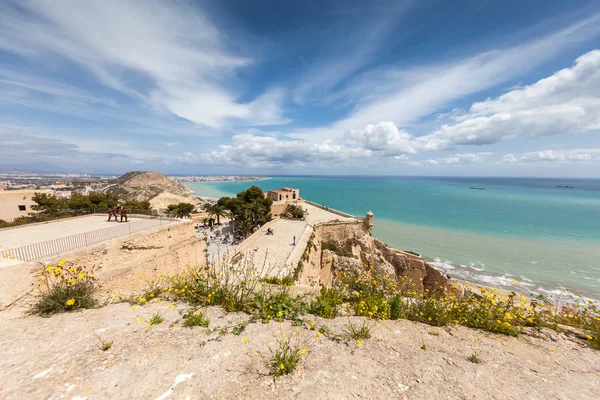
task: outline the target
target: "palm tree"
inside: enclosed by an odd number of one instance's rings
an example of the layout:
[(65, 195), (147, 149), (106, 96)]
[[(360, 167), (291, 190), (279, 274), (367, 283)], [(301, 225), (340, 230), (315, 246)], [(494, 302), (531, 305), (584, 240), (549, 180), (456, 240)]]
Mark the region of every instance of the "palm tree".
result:
[(250, 231), (251, 231), (252, 227), (250, 222), (246, 219), (242, 219), (237, 222), (237, 231), (243, 235), (245, 239)]
[(220, 224), (220, 217), (226, 217), (228, 213), (227, 209), (223, 206), (218, 204), (215, 204), (209, 208), (209, 215), (212, 216), (216, 217), (217, 221), (217, 224)]
[(257, 201), (253, 201), (248, 208), (248, 213), (254, 224), (254, 225), (265, 216), (266, 210), (266, 209), (262, 204)]
[(207, 225), (209, 221), (209, 218), (205, 217), (201, 218), (201, 221), (203, 225)]

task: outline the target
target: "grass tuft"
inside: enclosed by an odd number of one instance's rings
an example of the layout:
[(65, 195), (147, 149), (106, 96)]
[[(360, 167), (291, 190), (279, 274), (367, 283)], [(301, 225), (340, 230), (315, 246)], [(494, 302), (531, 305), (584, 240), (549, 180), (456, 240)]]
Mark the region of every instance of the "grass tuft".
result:
[(207, 328), (210, 323), (210, 319), (201, 311), (190, 311), (189, 313), (185, 314), (183, 319), (185, 327), (191, 327), (199, 326)]
[(351, 338), (356, 340), (361, 339), (367, 339), (371, 338), (371, 330), (372, 326), (370, 326), (367, 320), (363, 320), (362, 323), (358, 324), (351, 321), (348, 322), (347, 330), (348, 334)]
[(155, 313), (150, 319), (148, 323), (148, 326), (156, 325), (161, 323), (164, 322), (164, 319), (160, 313)]

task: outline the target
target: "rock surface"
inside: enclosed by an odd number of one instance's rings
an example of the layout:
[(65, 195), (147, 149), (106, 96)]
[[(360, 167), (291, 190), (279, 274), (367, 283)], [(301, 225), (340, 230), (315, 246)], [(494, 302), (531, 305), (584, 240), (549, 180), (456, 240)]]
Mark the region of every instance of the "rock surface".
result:
[[(347, 329), (348, 321), (361, 322), (362, 318), (315, 319), (317, 331), (302, 326), (297, 334), (289, 321), (281, 323), (251, 323), (239, 337), (230, 332), (222, 336), (216, 327), (231, 326), (249, 317), (242, 314), (227, 314), (218, 308), (207, 308), (211, 329), (182, 327), (181, 313), (187, 309), (183, 304), (154, 303), (133, 307), (125, 303), (114, 304), (98, 309), (41, 318), (10, 310), (0, 313), (0, 347), (0, 399), (7, 399), (215, 399), (356, 399), (569, 399), (580, 400), (600, 398), (600, 353), (561, 336), (555, 342), (543, 335), (516, 338), (489, 334), (463, 327), (439, 328), (404, 320), (372, 322), (372, 339), (363, 339), (360, 347), (353, 341), (333, 341), (324, 336), (316, 340), (318, 327), (326, 324), (333, 332), (340, 333)], [(276, 338), (283, 335), (299, 336), (299, 344), (307, 350), (293, 374), (274, 379), (258, 356), (269, 356), (268, 346), (276, 348)], [(146, 322), (158, 311), (166, 319), (162, 324), (148, 327)], [(99, 350), (100, 339), (114, 342), (108, 351)], [(482, 361), (478, 365), (467, 360), (475, 352)]]
[(385, 274), (393, 274), (399, 279), (407, 278), (405, 282), (406, 288), (420, 292), (426, 291), (440, 293), (448, 293), (454, 290), (452, 282), (441, 272), (426, 262), (421, 256), (389, 247), (384, 243), (373, 238), (362, 222), (335, 222), (314, 226), (314, 238), (308, 247), (299, 279), (300, 283), (325, 285), (330, 286), (334, 279), (336, 270), (342, 265), (350, 265), (360, 269), (365, 264), (373, 265), (376, 269)]

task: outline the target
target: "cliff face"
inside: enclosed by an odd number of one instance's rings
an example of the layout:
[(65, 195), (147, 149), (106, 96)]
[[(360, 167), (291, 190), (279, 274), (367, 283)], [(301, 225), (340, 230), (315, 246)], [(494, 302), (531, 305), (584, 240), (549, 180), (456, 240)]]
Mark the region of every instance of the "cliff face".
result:
[(372, 265), (379, 273), (394, 276), (398, 279), (406, 279), (406, 287), (421, 292), (426, 291), (441, 293), (447, 293), (452, 290), (449, 279), (441, 272), (426, 262), (421, 256), (392, 248), (380, 241), (374, 239), (362, 222), (334, 222), (315, 226), (313, 238), (309, 242), (303, 257), (303, 266), (298, 278), (300, 283), (331, 286), (335, 278), (336, 271), (345, 265), (357, 269), (364, 268), (365, 264)]
[(133, 171), (127, 173), (119, 178), (116, 185), (109, 190), (127, 200), (150, 201), (153, 208), (165, 208), (169, 205), (181, 202), (188, 202), (196, 205), (197, 202), (189, 193), (185, 188), (170, 179), (166, 176), (157, 172), (143, 171)]

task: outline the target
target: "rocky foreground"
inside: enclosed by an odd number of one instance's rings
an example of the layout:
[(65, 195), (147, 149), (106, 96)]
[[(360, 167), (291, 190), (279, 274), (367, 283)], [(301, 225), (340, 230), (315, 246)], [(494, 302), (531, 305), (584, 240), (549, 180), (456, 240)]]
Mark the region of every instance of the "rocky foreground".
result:
[[(363, 321), (360, 317), (325, 319), (309, 316), (315, 323), (313, 331), (310, 322), (295, 328), (290, 322), (250, 323), (238, 336), (232, 333), (231, 327), (249, 318), (246, 314), (225, 313), (221, 308), (210, 307), (205, 311), (211, 320), (209, 328), (187, 328), (182, 325), (182, 313), (189, 306), (156, 301), (144, 306), (132, 306), (126, 303), (111, 304), (102, 308), (42, 318), (25, 314), (24, 310), (12, 309), (0, 313), (0, 349), (0, 399), (237, 399), (356, 399), (596, 399), (600, 398), (600, 353), (584, 346), (562, 334), (541, 331), (538, 335), (523, 335), (518, 338), (491, 334), (462, 327), (440, 328), (404, 320), (373, 322), (372, 337), (358, 343), (353, 340), (336, 340), (317, 333), (324, 324), (334, 333), (344, 333), (350, 321)], [(284, 335), (299, 335), (300, 346), (307, 349), (293, 374), (274, 379), (259, 356), (269, 356), (269, 347), (276, 348), (276, 339)], [(147, 322), (158, 311), (165, 318), (161, 324), (148, 326)], [(101, 340), (114, 342), (106, 352), (100, 349)], [(480, 363), (469, 361), (473, 353), (478, 356)]]

